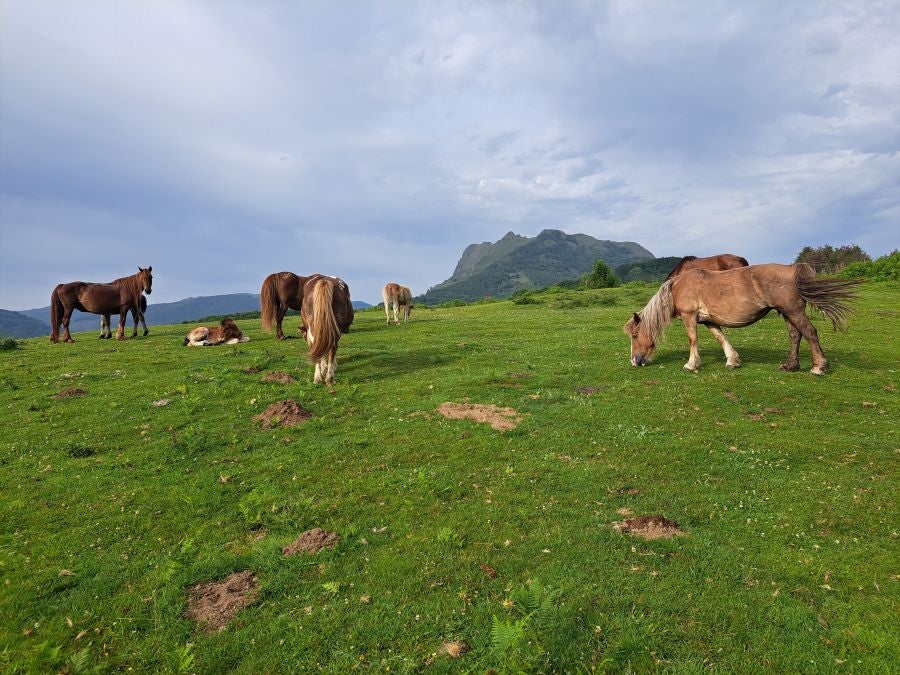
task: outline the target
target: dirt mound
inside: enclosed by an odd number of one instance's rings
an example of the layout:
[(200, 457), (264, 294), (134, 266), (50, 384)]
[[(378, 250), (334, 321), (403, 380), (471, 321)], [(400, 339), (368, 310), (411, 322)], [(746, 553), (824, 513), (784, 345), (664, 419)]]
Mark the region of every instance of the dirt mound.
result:
[(334, 532), (328, 532), (320, 528), (314, 528), (300, 534), (292, 543), (282, 548), (283, 555), (296, 555), (300, 553), (314, 554), (324, 549), (331, 549), (341, 540), (340, 536)]
[(306, 421), (314, 415), (311, 412), (306, 410), (294, 401), (287, 400), (275, 403), (270, 406), (263, 412), (253, 417), (253, 421), (258, 422), (262, 422), (263, 428), (269, 428), (273, 426), (292, 427), (302, 423)]
[(467, 419), (482, 423), (490, 424), (495, 430), (504, 431), (515, 428), (521, 420), (518, 412), (511, 408), (498, 407), (494, 405), (464, 404), (446, 402), (437, 407), (438, 412), (448, 419)]
[(289, 384), (295, 382), (295, 379), (290, 374), (280, 371), (273, 371), (267, 373), (262, 379), (263, 382), (277, 382), (283, 384)]
[(64, 398), (85, 396), (88, 392), (80, 388), (74, 387), (66, 388), (51, 398)]
[(252, 374), (259, 373), (260, 371), (259, 367), (253, 366), (248, 366), (241, 369), (241, 372), (248, 374)]
[(658, 514), (638, 516), (613, 525), (622, 533), (628, 533), (648, 540), (673, 537), (685, 534), (678, 524)]
[(188, 602), (187, 617), (202, 625), (207, 633), (221, 632), (230, 620), (244, 607), (255, 601), (258, 595), (257, 577), (250, 569), (231, 574), (221, 581), (212, 581), (200, 582), (188, 589)]

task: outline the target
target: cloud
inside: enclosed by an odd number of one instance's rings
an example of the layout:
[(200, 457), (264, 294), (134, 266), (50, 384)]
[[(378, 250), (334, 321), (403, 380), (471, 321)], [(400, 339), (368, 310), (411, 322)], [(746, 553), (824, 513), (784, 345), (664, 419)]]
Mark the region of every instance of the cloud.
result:
[(43, 1), (0, 4), (0, 306), (14, 308), (40, 306), (55, 283), (76, 278), (104, 280), (149, 263), (158, 271), (154, 296), (164, 301), (208, 293), (254, 290), (272, 270), (321, 271), (344, 276), (360, 299), (377, 300), (382, 282), (397, 279), (421, 291), (449, 276), (466, 244), (499, 238), (510, 229), (530, 236), (547, 227), (639, 242), (658, 255), (709, 254), (730, 250), (756, 261), (789, 261), (804, 244), (857, 242), (876, 256), (897, 246), (900, 129), (900, 9), (875, 4), (759, 3), (666, 4), (617, 1), (606, 3), (371, 3), (350, 8), (324, 3), (71, 3)]

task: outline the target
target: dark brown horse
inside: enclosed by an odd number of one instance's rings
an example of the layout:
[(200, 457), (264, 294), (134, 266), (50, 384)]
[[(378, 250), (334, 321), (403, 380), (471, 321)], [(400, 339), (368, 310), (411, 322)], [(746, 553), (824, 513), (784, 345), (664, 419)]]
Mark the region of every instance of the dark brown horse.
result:
[(354, 313), (347, 284), (339, 278), (315, 274), (308, 278), (304, 284), (301, 314), (303, 323), (306, 328), (305, 335), (309, 348), (308, 357), (315, 365), (314, 383), (333, 385), (335, 380), (336, 360), (336, 351), (341, 334), (347, 332), (354, 317)]
[(666, 278), (667, 281), (691, 269), (703, 269), (713, 271), (721, 271), (748, 266), (748, 262), (745, 258), (732, 254), (722, 254), (714, 256), (701, 258), (694, 256), (685, 256), (678, 262)]
[[(133, 308), (131, 311), (134, 324), (134, 328), (132, 337), (138, 336), (138, 322), (142, 323), (144, 329), (143, 333), (144, 337), (150, 333), (145, 320), (145, 314), (147, 306), (146, 296), (142, 294), (140, 298), (140, 302), (137, 311)], [(101, 317), (101, 332), (100, 339), (108, 339), (112, 337), (111, 328), (110, 315), (106, 314)]]
[(411, 310), (412, 298), (411, 290), (407, 287), (398, 284), (393, 282), (389, 282), (383, 287), (382, 294), (386, 317), (386, 321), (389, 325), (390, 319), (389, 307), (392, 303), (395, 324), (399, 324), (398, 311), (402, 308), (404, 323), (408, 322)]
[(141, 293), (145, 293), (149, 295), (152, 291), (152, 267), (140, 268), (137, 273), (108, 284), (77, 281), (58, 285), (51, 294), (50, 308), (51, 328), (50, 342), (57, 343), (59, 339), (59, 326), (61, 322), (64, 327), (63, 342), (74, 342), (69, 331), (69, 324), (72, 312), (76, 309), (85, 312), (104, 315), (118, 313), (120, 318), (117, 334), (117, 340), (124, 340), (124, 322), (129, 311), (139, 310)]
[(743, 327), (757, 322), (773, 309), (781, 313), (786, 323), (791, 342), (790, 353), (780, 369), (791, 371), (799, 370), (799, 348), (801, 336), (807, 340), (812, 358), (812, 374), (821, 375), (829, 367), (820, 346), (816, 329), (806, 316), (806, 303), (810, 304), (830, 319), (835, 329), (843, 328), (852, 309), (847, 303), (855, 298), (855, 287), (858, 282), (816, 277), (813, 268), (806, 264), (785, 265), (765, 264), (718, 272), (692, 270), (665, 282), (642, 310), (634, 315), (624, 326), (624, 330), (631, 340), (631, 362), (634, 367), (648, 364), (656, 345), (669, 323), (677, 316), (684, 324), (690, 343), (690, 358), (683, 368), (696, 372), (700, 366), (696, 324), (705, 324), (725, 351), (728, 367), (737, 369), (741, 364), (740, 357), (726, 339), (719, 327)]
[[(276, 337), (280, 340), (284, 340), (285, 336), (282, 330), (282, 322), (286, 313), (290, 309), (300, 311), (302, 305), (304, 285), (309, 277), (299, 276), (291, 272), (280, 272), (271, 274), (264, 280), (260, 293), (261, 315), (262, 328), (266, 331), (271, 331), (274, 318), (276, 330)], [(300, 331), (304, 330), (301, 319)]]

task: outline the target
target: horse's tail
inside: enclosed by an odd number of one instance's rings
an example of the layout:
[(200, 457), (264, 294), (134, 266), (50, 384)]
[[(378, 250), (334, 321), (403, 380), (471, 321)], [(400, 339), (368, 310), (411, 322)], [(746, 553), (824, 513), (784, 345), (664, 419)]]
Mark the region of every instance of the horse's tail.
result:
[(830, 319), (835, 330), (845, 330), (849, 316), (856, 313), (849, 303), (855, 300), (857, 296), (856, 289), (862, 280), (847, 280), (831, 278), (817, 278), (813, 267), (806, 263), (795, 264), (795, 285), (801, 297), (820, 312)]
[(64, 308), (61, 300), (59, 297), (59, 286), (57, 286), (50, 295), (50, 313), (51, 333), (50, 338), (51, 342), (57, 342), (59, 338), (59, 326), (62, 320), (62, 316), (64, 312)]
[(332, 305), (334, 286), (330, 279), (322, 278), (315, 282), (312, 294), (312, 309), (311, 324), (308, 328), (308, 335), (311, 342), (308, 357), (314, 364), (336, 349), (341, 334)]
[(277, 275), (273, 273), (266, 277), (261, 288), (260, 294), (261, 314), (261, 321), (263, 330), (271, 333), (273, 321), (278, 309), (278, 297), (276, 285)]

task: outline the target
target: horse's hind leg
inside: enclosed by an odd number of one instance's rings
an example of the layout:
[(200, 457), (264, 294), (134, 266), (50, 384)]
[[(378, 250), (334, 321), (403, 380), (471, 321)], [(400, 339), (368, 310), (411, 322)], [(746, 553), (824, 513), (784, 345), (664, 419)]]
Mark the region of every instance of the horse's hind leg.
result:
[(127, 308), (124, 311), (120, 312), (120, 319), (116, 335), (116, 339), (120, 341), (126, 340), (124, 327), (128, 312)]
[(69, 328), (69, 324), (72, 313), (75, 308), (71, 307), (65, 309), (62, 321), (64, 329), (63, 342), (74, 342), (74, 340), (71, 336)]
[(707, 324), (709, 330), (721, 346), (726, 356), (726, 364), (728, 368), (739, 368), (742, 364), (739, 356), (727, 339), (719, 326)]
[(815, 375), (822, 375), (828, 368), (828, 363), (821, 349), (816, 329), (807, 317), (804, 310), (785, 315), (785, 317), (800, 333), (806, 340), (810, 349), (812, 360), (812, 368), (810, 372)]
[(327, 373), (325, 379), (326, 384), (330, 385), (334, 385), (335, 381), (335, 374), (337, 365), (336, 356), (336, 349), (330, 351), (327, 360)]
[(791, 322), (785, 315), (784, 318), (791, 342), (790, 350), (787, 359), (780, 365), (780, 369), (785, 371), (792, 372), (799, 370), (799, 349), (801, 338), (801, 333)]
[(282, 323), (288, 309), (288, 307), (284, 305), (279, 304), (276, 311), (276, 338), (279, 340), (284, 340), (285, 336), (282, 329)]

